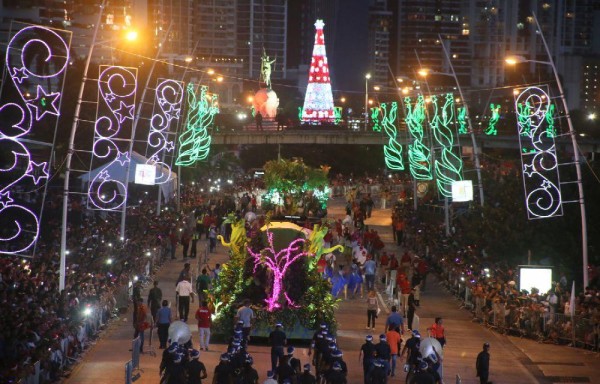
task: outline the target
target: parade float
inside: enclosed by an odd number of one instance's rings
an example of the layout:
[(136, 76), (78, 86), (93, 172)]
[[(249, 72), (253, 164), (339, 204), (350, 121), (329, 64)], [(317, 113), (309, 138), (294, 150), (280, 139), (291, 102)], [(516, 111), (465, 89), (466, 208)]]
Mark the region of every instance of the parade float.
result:
[[(317, 264), (323, 255), (334, 251), (338, 247), (328, 248), (324, 240), (329, 228), (325, 220), (308, 228), (300, 226), (290, 221), (272, 221), (268, 214), (264, 224), (258, 224), (258, 219), (249, 224), (243, 219), (232, 219), (232, 229), (229, 241), (221, 237), (221, 242), (230, 249), (230, 261), (223, 265), (218, 280), (214, 285), (211, 296), (215, 311), (213, 326), (215, 333), (227, 336), (233, 332), (235, 315), (244, 299), (249, 299), (256, 316), (251, 336), (266, 337), (278, 321), (283, 324), (289, 339), (310, 339), (315, 329), (323, 322), (333, 325), (336, 300), (331, 294), (331, 286), (318, 270)], [(266, 179), (268, 181), (271, 167), (265, 166)], [(294, 185), (299, 189), (308, 180), (304, 179), (303, 183)], [(326, 175), (326, 171), (320, 171)]]

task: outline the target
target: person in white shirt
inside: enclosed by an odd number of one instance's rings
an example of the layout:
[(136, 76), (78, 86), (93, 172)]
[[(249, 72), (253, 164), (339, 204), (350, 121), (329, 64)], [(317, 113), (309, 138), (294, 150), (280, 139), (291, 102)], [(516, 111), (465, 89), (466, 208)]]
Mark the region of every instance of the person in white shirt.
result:
[(187, 322), (188, 317), (189, 313), (190, 301), (193, 303), (194, 296), (193, 287), (190, 281), (190, 276), (187, 274), (185, 274), (182, 280), (177, 284), (176, 289), (176, 293), (178, 297), (178, 303), (179, 319), (184, 322)]

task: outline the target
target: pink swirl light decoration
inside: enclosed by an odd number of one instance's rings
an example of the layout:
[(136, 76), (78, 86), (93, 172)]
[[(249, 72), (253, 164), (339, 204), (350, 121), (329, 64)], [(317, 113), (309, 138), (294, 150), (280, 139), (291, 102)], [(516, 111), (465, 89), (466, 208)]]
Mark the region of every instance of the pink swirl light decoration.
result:
[[(163, 184), (168, 182), (171, 178), (171, 172), (172, 163), (175, 153), (175, 137), (177, 133), (178, 123), (180, 119), (184, 92), (184, 86), (183, 82), (169, 79), (159, 79), (158, 84), (155, 90), (155, 98), (152, 117), (150, 123), (150, 130), (148, 136), (146, 154), (148, 164), (156, 166), (155, 184)], [(169, 171), (163, 172), (164, 168)]]
[[(18, 191), (23, 195), (33, 188), (37, 189), (44, 184), (49, 177), (48, 162), (32, 160), (32, 153), (23, 139), (38, 125), (42, 128), (55, 125), (59, 115), (62, 86), (69, 58), (69, 44), (54, 30), (39, 26), (28, 26), (18, 31), (8, 43), (6, 54), (6, 69), (22, 103), (10, 102), (0, 106), (0, 147), (6, 155), (6, 162), (0, 164), (0, 225), (2, 229), (0, 236), (0, 254), (20, 254), (30, 249), (39, 237), (40, 222), (38, 218), (42, 208), (36, 213), (34, 209), (17, 197)], [(62, 31), (65, 35), (70, 37), (70, 32)]]
[(91, 170), (100, 163), (103, 164), (88, 185), (88, 208), (110, 211), (115, 211), (120, 209), (127, 200), (127, 187), (123, 180), (116, 178), (116, 170), (121, 167), (125, 167), (130, 160), (129, 145), (132, 131), (137, 83), (137, 69), (118, 66), (100, 66), (100, 75), (98, 80), (99, 96), (97, 115), (94, 131), (93, 154), (91, 164)]

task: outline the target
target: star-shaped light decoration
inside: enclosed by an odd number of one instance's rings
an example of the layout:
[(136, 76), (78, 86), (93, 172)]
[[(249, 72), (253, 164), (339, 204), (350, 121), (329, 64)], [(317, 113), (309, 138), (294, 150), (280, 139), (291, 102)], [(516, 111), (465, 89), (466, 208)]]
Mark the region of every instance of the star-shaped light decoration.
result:
[(17, 82), (22, 85), (23, 80), (29, 77), (24, 66), (20, 68), (13, 68), (12, 78)]
[(149, 158), (149, 164), (154, 165), (159, 161), (159, 159), (157, 155), (153, 155), (153, 156)]
[(0, 194), (0, 205), (1, 207), (5, 207), (9, 205), (14, 202), (10, 195), (10, 191), (9, 191), (2, 193), (1, 191)]
[(37, 121), (41, 120), (43, 116), (47, 113), (52, 115), (59, 116), (58, 108), (56, 104), (60, 96), (60, 92), (46, 93), (44, 90), (39, 84), (37, 87), (37, 93), (35, 98), (26, 101), (28, 106), (35, 109), (35, 115)]
[(541, 185), (542, 188), (546, 190), (553, 188), (553, 187), (552, 183), (548, 180), (544, 180)]
[(28, 167), (26, 175), (32, 178), (36, 186), (42, 178), (48, 179), (49, 175), (47, 162), (38, 163), (31, 161)]
[(99, 179), (103, 181), (108, 181), (110, 179), (110, 175), (109, 175), (108, 171), (104, 170), (99, 173), (98, 178)]
[(535, 169), (533, 164), (525, 164), (524, 167), (523, 171), (526, 176), (530, 177), (534, 174), (538, 172)]
[(121, 152), (119, 151), (116, 161), (117, 161), (123, 166), (130, 161), (130, 157), (128, 152)]
[(167, 141), (165, 145), (166, 150), (169, 152), (173, 151), (175, 148), (174, 142), (172, 141)]
[(158, 100), (159, 105), (162, 107), (164, 107), (164, 105), (168, 103), (167, 99), (164, 97), (159, 97)]
[(133, 119), (134, 105), (128, 105), (126, 104), (122, 101), (120, 101), (120, 107), (114, 112), (117, 117), (119, 121), (119, 123), (123, 123), (126, 119)]
[(109, 103), (115, 100), (116, 97), (114, 93), (108, 93), (104, 95), (104, 99)]
[(165, 110), (165, 114), (169, 122), (170, 121), (174, 119), (179, 119), (180, 115), (180, 108), (178, 108), (173, 104), (171, 104), (169, 109), (167, 110)]

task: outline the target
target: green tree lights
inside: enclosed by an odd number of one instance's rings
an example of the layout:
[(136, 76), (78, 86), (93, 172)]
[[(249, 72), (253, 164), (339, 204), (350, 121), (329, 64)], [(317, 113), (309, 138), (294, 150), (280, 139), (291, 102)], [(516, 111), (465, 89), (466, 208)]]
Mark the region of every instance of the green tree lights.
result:
[(402, 146), (397, 140), (397, 130), (396, 126), (397, 120), (397, 113), (398, 103), (395, 102), (381, 104), (380, 108), (383, 115), (383, 118), (381, 124), (383, 126), (384, 130), (388, 137), (388, 143), (384, 145), (384, 157), (386, 165), (390, 170), (403, 170), (405, 169), (402, 158)]
[(454, 137), (452, 127), (454, 123), (454, 98), (452, 94), (448, 93), (442, 98), (445, 99), (440, 112), (438, 96), (432, 96), (432, 102), (433, 116), (430, 123), (435, 141), (441, 148), (440, 156), (435, 161), (436, 184), (441, 195), (445, 197), (452, 197), (452, 182), (462, 180), (462, 159), (453, 152), (454, 146)]
[(430, 149), (423, 143), (424, 135), (423, 123), (425, 119), (425, 101), (423, 96), (419, 94), (413, 107), (410, 97), (406, 97), (404, 101), (406, 112), (405, 120), (409, 133), (413, 139), (412, 143), (408, 145), (408, 154), (409, 168), (412, 175), (415, 180), (432, 180), (431, 161), (431, 156)]
[(219, 112), (217, 98), (217, 94), (208, 94), (208, 86), (200, 86), (200, 95), (197, 97), (194, 84), (190, 83), (187, 87), (188, 101), (188, 108), (185, 131), (179, 137), (179, 151), (175, 164), (179, 166), (191, 166), (197, 161), (205, 160), (209, 153), (211, 141), (211, 137), (208, 133), (207, 129), (212, 123), (214, 119), (214, 115)]

